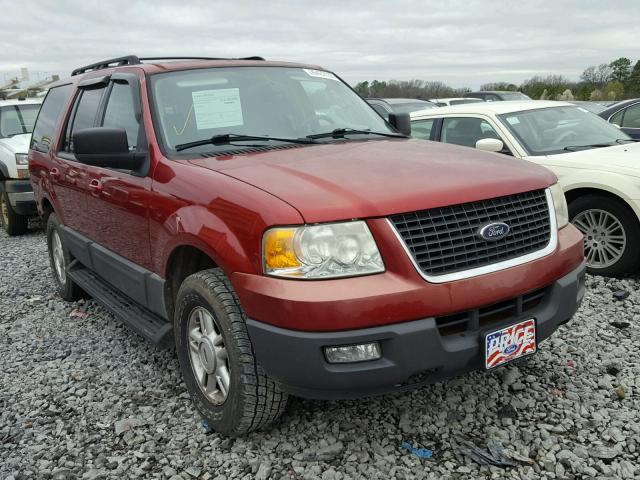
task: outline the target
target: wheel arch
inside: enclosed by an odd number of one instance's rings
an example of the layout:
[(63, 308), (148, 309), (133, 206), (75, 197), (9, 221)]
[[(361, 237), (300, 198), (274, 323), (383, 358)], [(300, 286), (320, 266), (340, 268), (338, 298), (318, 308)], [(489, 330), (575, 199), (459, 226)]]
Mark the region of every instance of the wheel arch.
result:
[(586, 184), (587, 185), (575, 185), (569, 188), (565, 188), (565, 195), (568, 204), (580, 197), (587, 195), (602, 195), (620, 202), (632, 211), (640, 224), (640, 205), (623, 192), (610, 186)]

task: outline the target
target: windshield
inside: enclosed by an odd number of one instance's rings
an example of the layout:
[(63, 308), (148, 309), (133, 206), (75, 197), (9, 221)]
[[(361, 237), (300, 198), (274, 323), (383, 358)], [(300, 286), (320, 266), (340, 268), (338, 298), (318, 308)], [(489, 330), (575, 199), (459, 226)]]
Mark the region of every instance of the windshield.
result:
[(15, 135), (32, 133), (34, 125), (40, 106), (39, 104), (27, 104), (23, 105), (11, 105), (0, 108), (0, 138), (13, 136)]
[(613, 145), (630, 140), (630, 137), (619, 129), (597, 116), (580, 107), (560, 106), (503, 114), (498, 116), (503, 124), (516, 136), (529, 155), (537, 156), (564, 153), (584, 149)]
[[(394, 133), (382, 118), (361, 98), (330, 72), (309, 69), (282, 67), (234, 67), (190, 70), (152, 75), (151, 80), (153, 101), (158, 130), (161, 134), (165, 147), (173, 154), (176, 146), (208, 139), (216, 135), (236, 134), (241, 135), (278, 137), (284, 139), (298, 139), (339, 129), (368, 130), (374, 132)], [(221, 152), (242, 148), (242, 144), (229, 145), (204, 145), (191, 148), (188, 153)], [(358, 135), (349, 138), (367, 138)], [(325, 141), (336, 141), (330, 137)]]
[(500, 97), (504, 100), (529, 100), (532, 99), (528, 96), (522, 93), (518, 92), (500, 92)]

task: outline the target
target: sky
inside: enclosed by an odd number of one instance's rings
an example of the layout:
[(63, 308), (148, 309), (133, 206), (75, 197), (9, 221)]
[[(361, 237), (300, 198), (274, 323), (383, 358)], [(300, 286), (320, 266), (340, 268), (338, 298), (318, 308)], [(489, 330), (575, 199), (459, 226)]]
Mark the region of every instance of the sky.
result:
[(366, 80), (440, 80), (451, 86), (476, 88), (489, 81), (506, 81), (518, 84), (535, 75), (559, 74), (576, 81), (584, 68), (626, 56), (634, 62), (640, 59), (640, 0), (519, 0), (386, 0), (351, 1), (347, 0), (177, 1), (156, 0), (147, 2), (130, 0), (78, 1), (0, 0), (0, 81), (19, 75), (20, 67), (28, 67), (32, 80), (53, 72), (67, 77), (73, 68), (109, 58), (130, 54), (141, 56), (216, 56), (232, 57), (260, 55), (270, 59), (317, 64), (335, 72), (351, 84)]

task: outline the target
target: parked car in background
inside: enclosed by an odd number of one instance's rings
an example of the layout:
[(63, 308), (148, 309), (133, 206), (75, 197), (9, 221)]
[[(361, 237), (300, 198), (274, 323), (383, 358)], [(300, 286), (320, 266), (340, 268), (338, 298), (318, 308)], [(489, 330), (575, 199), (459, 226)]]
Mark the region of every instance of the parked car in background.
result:
[(462, 95), (466, 98), (478, 98), (483, 100), (487, 102), (498, 101), (532, 100), (531, 98), (524, 94), (520, 92), (508, 91), (478, 91), (476, 92), (469, 92)]
[(617, 103), (598, 113), (602, 118), (613, 124), (618, 126), (622, 130), (633, 138), (640, 139), (640, 98), (636, 98)]
[(587, 264), (592, 273), (606, 275), (619, 275), (639, 271), (640, 261), (640, 146), (622, 131), (582, 108), (565, 102), (545, 101), (478, 103), (412, 113), (412, 134), (421, 138), (497, 152), (528, 160), (547, 167), (556, 173), (567, 197), (571, 221), (584, 235)]
[(430, 99), (430, 101), (439, 107), (446, 106), (458, 105), (467, 103), (471, 103), (484, 102), (484, 100), (479, 98), (439, 98), (437, 99)]
[(26, 99), (24, 100), (0, 100), (0, 225), (10, 235), (17, 235), (25, 232), (28, 227), (28, 218), (37, 214), (35, 201), (29, 178), (28, 163), (27, 159), (30, 139), (34, 124), (40, 108), (41, 99)]
[(568, 101), (570, 103), (583, 108), (594, 114), (598, 114), (607, 109), (607, 107), (600, 102), (590, 101)]
[(536, 352), (538, 344), (571, 318), (584, 296), (583, 236), (569, 223), (565, 198), (552, 172), (532, 164), (472, 150), (409, 139), (409, 115), (397, 114), (388, 123), (333, 73), (308, 65), (249, 59), (147, 60), (130, 55), (76, 69), (72, 77), (51, 86), (36, 124), (29, 155), (31, 180), (44, 221), (53, 277), (58, 293), (67, 301), (86, 291), (142, 336), (162, 345), (175, 345), (185, 383), (196, 407), (218, 433), (237, 435), (263, 427), (283, 413), (288, 394), (323, 399), (351, 398), (406, 390), (476, 369), (488, 370)]
[(404, 113), (408, 114), (414, 111), (437, 107), (434, 103), (425, 100), (401, 98), (369, 98), (365, 100), (384, 118), (387, 119), (390, 113)]

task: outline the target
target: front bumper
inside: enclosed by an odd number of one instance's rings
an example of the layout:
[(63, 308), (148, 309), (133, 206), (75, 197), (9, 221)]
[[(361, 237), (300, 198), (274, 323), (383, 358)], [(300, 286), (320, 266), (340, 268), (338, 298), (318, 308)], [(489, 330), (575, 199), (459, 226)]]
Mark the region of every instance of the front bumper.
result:
[(28, 179), (24, 180), (16, 180), (10, 179), (4, 181), (4, 189), (7, 193), (10, 205), (17, 214), (28, 216), (37, 214), (36, 204), (34, 194), (31, 183)]
[[(408, 322), (340, 332), (306, 332), (286, 329), (249, 319), (247, 325), (258, 361), (268, 374), (285, 390), (292, 394), (303, 397), (325, 399), (354, 398), (410, 389), (459, 375), (468, 371), (483, 368), (482, 330), (470, 331), (460, 334), (443, 336), (438, 328), (435, 317)], [(579, 306), (584, 295), (585, 263), (548, 286), (543, 301), (520, 318), (510, 318), (491, 325), (491, 329), (498, 329), (526, 318), (534, 317), (537, 321), (537, 341), (540, 342), (549, 337), (560, 325), (569, 321)], [(329, 364), (325, 359), (322, 347), (380, 341), (383, 356), (379, 360), (349, 364)]]

